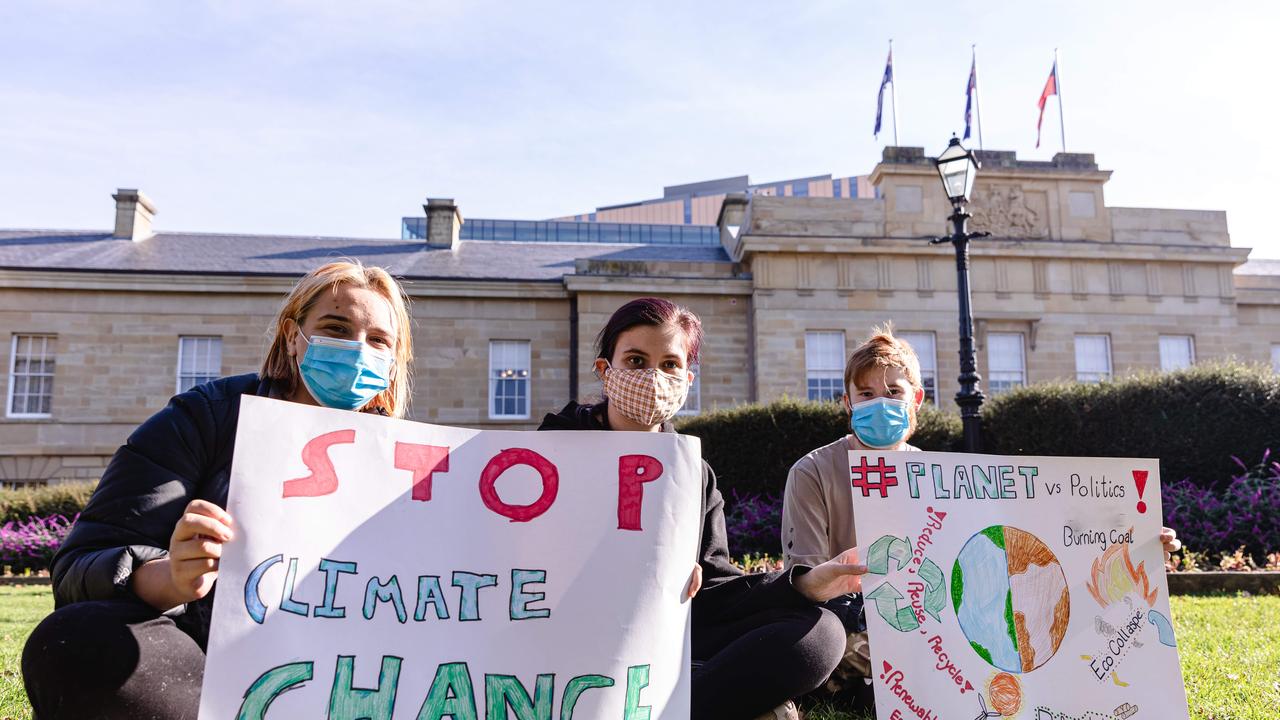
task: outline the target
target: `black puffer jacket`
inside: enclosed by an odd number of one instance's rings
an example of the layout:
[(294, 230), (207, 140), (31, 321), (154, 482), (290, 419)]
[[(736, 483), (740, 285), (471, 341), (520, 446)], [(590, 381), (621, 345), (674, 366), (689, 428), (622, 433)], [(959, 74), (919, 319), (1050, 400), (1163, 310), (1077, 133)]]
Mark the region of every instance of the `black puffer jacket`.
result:
[[(700, 533), (698, 561), (703, 571), (703, 586), (693, 601), (692, 616), (695, 624), (727, 622), (768, 608), (802, 606), (810, 603), (793, 586), (793, 578), (808, 571), (809, 567), (798, 565), (787, 571), (746, 575), (731, 563), (725, 526), (723, 498), (717, 487), (714, 472), (704, 460), (703, 465), (702, 522)], [(546, 415), (538, 430), (609, 430), (605, 401), (594, 405), (582, 405), (572, 401), (558, 413)], [(662, 429), (666, 432), (675, 432), (668, 422)]]
[[(95, 492), (54, 557), (52, 572), (56, 606), (79, 602), (133, 597), (129, 582), (132, 571), (145, 562), (166, 556), (171, 534), (189, 501), (200, 498), (225, 508), (241, 395), (269, 396), (271, 384), (253, 373), (219, 379), (174, 396), (166, 407), (139, 426), (113, 456)], [(202, 599), (169, 612), (179, 624), (203, 646), (207, 635), (214, 592)]]

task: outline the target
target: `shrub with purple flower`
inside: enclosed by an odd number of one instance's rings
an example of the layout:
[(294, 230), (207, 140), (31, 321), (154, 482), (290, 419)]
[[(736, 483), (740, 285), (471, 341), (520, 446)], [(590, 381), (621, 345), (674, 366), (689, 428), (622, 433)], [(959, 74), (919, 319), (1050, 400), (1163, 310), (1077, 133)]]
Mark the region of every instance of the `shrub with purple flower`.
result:
[(782, 497), (770, 494), (742, 493), (730, 488), (725, 503), (725, 517), (729, 548), (733, 555), (758, 554), (781, 555), (780, 533), (782, 508)]
[(1232, 457), (1241, 470), (1227, 482), (1214, 484), (1198, 483), (1188, 478), (1164, 485), (1162, 495), (1166, 525), (1175, 529), (1184, 543), (1192, 549), (1213, 554), (1230, 553), (1241, 547), (1258, 562), (1264, 562), (1267, 554), (1280, 551), (1280, 462), (1272, 461), (1271, 450), (1266, 450), (1260, 463), (1250, 466)]
[(68, 533), (75, 520), (61, 515), (44, 517), (30, 517), (24, 520), (6, 522), (0, 529), (0, 573), (6, 568), (13, 574), (45, 571), (50, 568), (53, 555)]

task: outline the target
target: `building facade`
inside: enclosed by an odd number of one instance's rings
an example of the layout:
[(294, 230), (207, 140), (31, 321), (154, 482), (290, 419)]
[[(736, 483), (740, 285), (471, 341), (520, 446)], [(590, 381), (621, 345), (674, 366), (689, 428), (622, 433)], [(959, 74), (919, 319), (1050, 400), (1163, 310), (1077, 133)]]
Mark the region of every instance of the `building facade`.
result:
[[(411, 301), (416, 362), (411, 419), (470, 427), (527, 429), (571, 399), (591, 399), (600, 390), (591, 370), (594, 337), (615, 308), (638, 295), (662, 295), (691, 308), (702, 317), (707, 335), (687, 413), (786, 396), (820, 398), (839, 396), (844, 359), (873, 326), (890, 320), (920, 353), (931, 398), (953, 408), (958, 362), (955, 255), (949, 245), (929, 245), (928, 238), (946, 233), (947, 203), (932, 165), (920, 149), (890, 147), (867, 180), (875, 191), (855, 198), (727, 192), (720, 197), (714, 225), (499, 221), (467, 224), (452, 201), (431, 199), (398, 240), (152, 232), (153, 205), (138, 191), (119, 191), (113, 231), (0, 230), (0, 359), (6, 411), (0, 418), (0, 482), (11, 485), (96, 477), (128, 433), (176, 392), (213, 377), (257, 371), (267, 347), (269, 323), (296, 277), (333, 258), (357, 258), (401, 276)], [(987, 393), (1055, 379), (1096, 380), (1227, 357), (1280, 365), (1280, 261), (1247, 261), (1248, 249), (1232, 247), (1222, 212), (1107, 207), (1103, 196), (1108, 176), (1089, 155), (1061, 154), (1049, 162), (1022, 162), (1011, 153), (986, 151), (971, 207), (977, 227), (993, 234), (972, 244), (972, 288), (980, 373)]]

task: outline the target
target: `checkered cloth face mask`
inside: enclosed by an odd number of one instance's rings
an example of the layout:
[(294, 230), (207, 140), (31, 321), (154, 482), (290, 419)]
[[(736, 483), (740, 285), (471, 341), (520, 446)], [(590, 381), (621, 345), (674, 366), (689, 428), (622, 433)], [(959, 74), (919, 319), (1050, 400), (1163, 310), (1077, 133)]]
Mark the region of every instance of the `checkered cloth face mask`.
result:
[(687, 374), (677, 376), (662, 372), (655, 368), (643, 369), (621, 369), (606, 367), (603, 374), (604, 391), (608, 401), (626, 417), (640, 424), (651, 426), (661, 424), (675, 415), (684, 404), (688, 391)]

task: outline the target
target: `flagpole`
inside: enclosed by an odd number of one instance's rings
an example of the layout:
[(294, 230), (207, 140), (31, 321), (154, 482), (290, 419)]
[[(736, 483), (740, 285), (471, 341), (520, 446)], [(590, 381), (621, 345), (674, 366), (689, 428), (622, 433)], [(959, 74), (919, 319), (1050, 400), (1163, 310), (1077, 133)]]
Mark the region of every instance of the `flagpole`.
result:
[[(894, 143), (895, 147), (899, 145), (898, 134), (898, 123), (896, 97), (896, 90), (897, 70), (895, 67), (890, 81), (891, 89), (891, 101), (893, 116)], [(890, 50), (890, 58), (892, 55), (893, 40), (891, 38), (889, 42)]]
[(1054, 62), (1055, 84), (1059, 99), (1060, 121), (1060, 129), (1063, 154), (1066, 153), (1065, 132), (1065, 125), (1063, 107), (1063, 93), (1061, 81), (1061, 77), (1059, 57), (1057, 48), (1055, 48)]
[(976, 43), (972, 47), (972, 57), (974, 72), (975, 85), (974, 90), (975, 108), (977, 116), (977, 120), (979, 140), (979, 151), (984, 149), (982, 126), (982, 114), (980, 105), (980, 84), (976, 67)]

